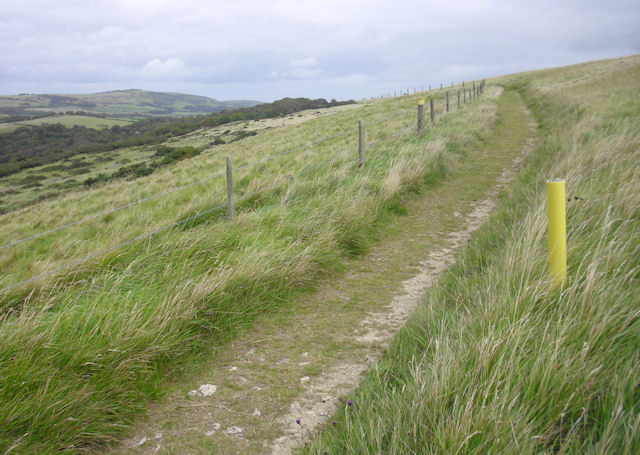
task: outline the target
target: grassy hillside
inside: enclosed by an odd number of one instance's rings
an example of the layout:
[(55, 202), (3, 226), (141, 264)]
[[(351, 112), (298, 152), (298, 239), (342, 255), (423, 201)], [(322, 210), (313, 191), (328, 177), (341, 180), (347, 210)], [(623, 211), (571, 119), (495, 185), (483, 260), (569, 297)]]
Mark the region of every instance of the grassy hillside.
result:
[[(338, 412), (335, 425), (328, 425), (302, 453), (383, 453), (388, 454), (425, 453), (640, 453), (640, 258), (640, 181), (637, 164), (640, 158), (640, 56), (497, 78), (491, 83), (519, 91), (540, 122), (540, 146), (503, 197), (500, 208), (434, 290), (409, 326), (396, 338), (386, 358), (373, 368), (353, 399), (354, 405)], [(568, 191), (567, 213), (569, 280), (564, 289), (553, 288), (549, 283), (546, 246), (545, 178), (565, 177)]]
[[(32, 205), (41, 201), (55, 199), (72, 192), (81, 192), (86, 190), (88, 181), (98, 186), (106, 180), (134, 179), (139, 174), (144, 174), (148, 169), (164, 159), (157, 156), (158, 150), (167, 147), (176, 148), (191, 147), (209, 151), (215, 147), (245, 139), (263, 130), (284, 127), (322, 116), (329, 115), (339, 110), (357, 108), (358, 104), (330, 108), (307, 110), (283, 117), (255, 120), (241, 120), (209, 128), (200, 128), (188, 134), (171, 138), (159, 144), (127, 147), (88, 154), (82, 154), (57, 160), (51, 163), (22, 170), (0, 179), (0, 212), (5, 213)], [(87, 117), (100, 121), (106, 119)]]
[[(380, 222), (402, 209), (402, 197), (425, 182), (436, 182), (456, 160), (473, 148), (495, 120), (495, 101), (496, 89), (482, 101), (443, 118), (421, 138), (415, 138), (416, 97), (404, 97), (348, 109), (284, 128), (265, 130), (244, 140), (212, 148), (195, 157), (135, 181), (115, 182), (3, 216), (2, 243), (33, 235), (135, 200), (156, 195), (182, 185), (191, 185), (159, 198), (0, 250), (3, 287), (51, 270), (57, 271), (3, 293), (0, 326), (0, 449), (12, 448), (12, 453), (43, 452), (64, 449), (81, 452), (115, 440), (142, 410), (148, 399), (159, 396), (166, 377), (179, 371), (186, 358), (213, 342), (228, 340), (252, 319), (284, 304), (288, 298), (313, 286), (319, 278), (340, 269), (343, 258), (365, 252)], [(233, 159), (237, 217), (233, 223), (225, 222), (225, 181), (220, 177), (227, 154)], [(357, 157), (357, 119), (367, 121), (368, 163), (359, 169)], [(442, 92), (434, 95), (440, 114), (443, 109)], [(74, 262), (100, 251), (106, 252), (86, 262)], [(121, 248), (107, 250), (118, 243), (128, 243)], [(157, 235), (135, 239), (155, 230)]]
[(37, 114), (42, 112), (63, 113), (70, 111), (80, 111), (116, 117), (160, 115), (165, 116), (174, 116), (203, 114), (256, 105), (258, 101), (241, 100), (221, 101), (201, 96), (176, 93), (165, 93), (131, 89), (89, 94), (68, 94), (62, 95), (40, 94), (25, 94), (10, 96), (0, 96), (0, 113), (8, 115), (20, 115)]

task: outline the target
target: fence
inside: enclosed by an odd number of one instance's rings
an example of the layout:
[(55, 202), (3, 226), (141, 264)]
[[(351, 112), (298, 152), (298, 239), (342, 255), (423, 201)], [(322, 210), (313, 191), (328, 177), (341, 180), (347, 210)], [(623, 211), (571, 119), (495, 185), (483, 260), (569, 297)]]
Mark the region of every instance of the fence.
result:
[[(230, 155), (226, 160), (226, 169), (209, 177), (110, 209), (5, 244), (0, 246), (0, 250), (4, 250), (101, 217), (136, 206), (146, 202), (156, 200), (191, 187), (225, 176), (227, 185), (227, 198), (226, 202), (192, 215), (179, 221), (167, 224), (149, 232), (137, 236), (126, 241), (54, 268), (0, 289), (0, 295), (11, 290), (82, 264), (141, 240), (147, 239), (173, 228), (180, 226), (208, 214), (227, 208), (227, 216), (230, 221), (235, 218), (235, 204), (284, 185), (322, 167), (329, 165), (344, 157), (339, 155), (310, 166), (295, 174), (289, 175), (266, 186), (234, 200), (233, 195), (233, 171), (251, 168), (290, 154), (354, 132), (351, 128), (335, 134), (310, 142), (244, 165), (233, 168)], [(380, 140), (366, 144), (366, 127), (384, 122), (399, 116), (405, 115), (415, 108), (408, 108), (366, 123), (362, 119), (358, 123), (358, 167), (363, 168), (366, 162), (366, 150), (377, 144)], [(459, 110), (461, 108), (460, 99), (460, 90), (462, 90), (464, 104), (466, 104), (467, 89), (470, 102), (478, 98), (484, 92), (485, 80), (478, 84), (473, 83), (472, 88), (465, 89), (463, 81), (462, 87), (457, 93)], [(417, 124), (417, 134), (422, 135), (424, 131), (424, 99), (420, 99), (418, 103)], [(430, 115), (431, 125), (435, 126), (435, 113), (433, 97), (430, 97)], [(445, 91), (445, 113), (450, 113), (449, 92)], [(383, 95), (380, 99), (388, 98)]]

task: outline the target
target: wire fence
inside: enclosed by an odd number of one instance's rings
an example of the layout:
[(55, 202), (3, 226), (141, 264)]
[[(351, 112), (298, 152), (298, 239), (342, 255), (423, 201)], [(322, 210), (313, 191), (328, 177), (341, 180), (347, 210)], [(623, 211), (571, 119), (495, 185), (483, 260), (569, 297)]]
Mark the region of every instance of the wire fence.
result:
[[(230, 192), (227, 202), (197, 213), (179, 221), (167, 224), (118, 244), (101, 250), (80, 259), (74, 260), (31, 277), (0, 289), (0, 294), (72, 268), (144, 239), (149, 239), (161, 233), (189, 222), (206, 215), (223, 209), (229, 206), (232, 201)], [(37, 239), (56, 232), (147, 202), (159, 199), (188, 188), (193, 187), (224, 176), (226, 172), (220, 172), (216, 174), (191, 183), (176, 187), (166, 191), (100, 212), (72, 222), (1, 245), (0, 250), (12, 247), (28, 241)], [(330, 165), (345, 157), (345, 153), (340, 153), (334, 157), (324, 160), (319, 163), (305, 168), (299, 172), (280, 179), (273, 183), (241, 196), (235, 202), (241, 202), (284, 185), (325, 166)], [(347, 129), (318, 139), (256, 161), (244, 164), (234, 169), (238, 170), (248, 169), (290, 154), (354, 132), (354, 129)], [(369, 126), (374, 125), (414, 112), (414, 108), (407, 108), (374, 120), (369, 120), (365, 123)], [(383, 138), (372, 142), (360, 145), (368, 148), (382, 142)], [(405, 128), (384, 139), (397, 137), (405, 133)], [(484, 86), (484, 80), (476, 96), (480, 95)], [(228, 171), (227, 178), (231, 178)]]

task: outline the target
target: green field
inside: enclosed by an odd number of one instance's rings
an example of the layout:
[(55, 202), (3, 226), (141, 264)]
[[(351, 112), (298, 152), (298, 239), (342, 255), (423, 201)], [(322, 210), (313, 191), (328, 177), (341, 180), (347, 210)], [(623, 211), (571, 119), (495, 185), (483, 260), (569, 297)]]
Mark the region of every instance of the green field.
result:
[(115, 125), (122, 126), (132, 123), (132, 120), (112, 118), (106, 118), (78, 115), (60, 115), (56, 116), (43, 117), (35, 119), (16, 122), (4, 123), (0, 123), (0, 133), (5, 133), (10, 132), (20, 127), (26, 126), (48, 124), (61, 124), (66, 127), (70, 128), (74, 126), (84, 126), (88, 128), (99, 129), (110, 128)]
[[(241, 335), (258, 318), (295, 308), (294, 297), (310, 294), (322, 279), (339, 279), (350, 259), (364, 255), (417, 194), (444, 184), (467, 159), (481, 167), (477, 151), (486, 148), (495, 155), (524, 140), (525, 119), (516, 112), (522, 100), (539, 121), (538, 144), (521, 167), (519, 176), (500, 197), (499, 208), (466, 248), (352, 397), (355, 406), (344, 404), (305, 449), (305, 453), (631, 453), (640, 452), (640, 321), (638, 309), (640, 190), (637, 165), (640, 148), (640, 56), (495, 78), (480, 99), (444, 116), (443, 91), (431, 92), (438, 110), (437, 124), (415, 137), (417, 94), (340, 109), (283, 125), (237, 124), (238, 129), (256, 128), (257, 135), (207, 148), (200, 154), (134, 180), (120, 180), (63, 195), (1, 216), (0, 245), (35, 235), (32, 239), (0, 249), (0, 340), (0, 451), (14, 453), (84, 453), (103, 449), (125, 437), (151, 400), (163, 398), (168, 382), (184, 374), (186, 366), (207, 362), (210, 352)], [(546, 262), (544, 180), (554, 175), (568, 179), (569, 281), (563, 289), (550, 287)], [(224, 170), (227, 155), (233, 166), (236, 218), (227, 222)], [(169, 144), (204, 146), (225, 130), (197, 132)], [(358, 165), (358, 121), (362, 118), (367, 126), (366, 165)], [(96, 214), (182, 186), (186, 188), (107, 215)], [(143, 158), (150, 150), (134, 150), (117, 155)], [(339, 307), (332, 307), (327, 317), (340, 320)], [(55, 228), (87, 217), (91, 219), (60, 230)]]

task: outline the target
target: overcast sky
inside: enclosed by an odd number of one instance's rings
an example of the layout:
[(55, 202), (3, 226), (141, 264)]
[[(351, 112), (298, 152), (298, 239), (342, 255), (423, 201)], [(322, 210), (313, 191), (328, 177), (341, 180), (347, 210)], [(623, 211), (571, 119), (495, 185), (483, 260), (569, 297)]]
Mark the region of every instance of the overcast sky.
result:
[(357, 0), (0, 0), (0, 94), (35, 93), (86, 93), (130, 88), (198, 94), (220, 99), (251, 99), (270, 101), (287, 96), (321, 97), (342, 99), (370, 97), (397, 90), (479, 78), (527, 70), (640, 53), (640, 0), (565, 1), (561, 0), (473, 1)]

